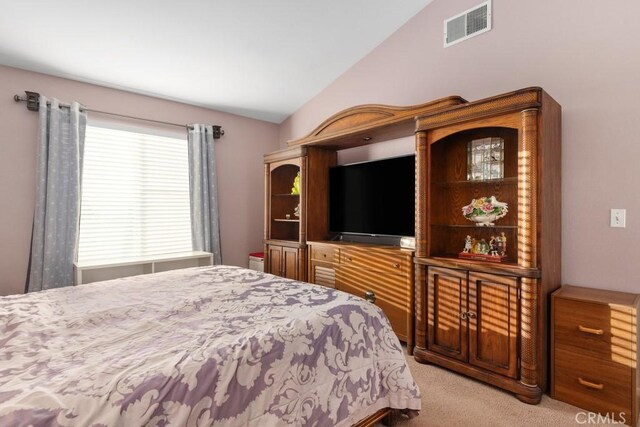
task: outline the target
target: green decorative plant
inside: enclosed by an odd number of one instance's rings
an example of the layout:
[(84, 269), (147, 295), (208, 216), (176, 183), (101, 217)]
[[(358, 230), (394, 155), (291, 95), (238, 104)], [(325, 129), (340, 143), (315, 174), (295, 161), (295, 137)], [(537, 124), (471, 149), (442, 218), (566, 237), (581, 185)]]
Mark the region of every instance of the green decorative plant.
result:
[(291, 190), (291, 194), (294, 195), (299, 195), (300, 193), (300, 172), (298, 172), (293, 182), (293, 186)]

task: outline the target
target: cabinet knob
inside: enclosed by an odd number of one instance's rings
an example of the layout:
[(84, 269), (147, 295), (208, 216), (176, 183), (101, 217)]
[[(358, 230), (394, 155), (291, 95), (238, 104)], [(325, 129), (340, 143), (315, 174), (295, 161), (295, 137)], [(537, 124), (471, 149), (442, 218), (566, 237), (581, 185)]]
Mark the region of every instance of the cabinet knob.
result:
[(352, 261), (352, 258), (347, 256), (346, 259), (348, 261)]
[(371, 303), (375, 303), (376, 299), (376, 296), (374, 292), (372, 291), (365, 291), (364, 297), (367, 301)]
[(400, 268), (400, 264), (398, 263), (393, 263), (393, 267), (396, 268)]
[(475, 319), (477, 317), (476, 313), (472, 312), (467, 312), (467, 317), (470, 319)]
[(459, 317), (464, 320), (468, 318), (467, 317), (468, 313), (467, 312), (464, 312), (460, 313)]

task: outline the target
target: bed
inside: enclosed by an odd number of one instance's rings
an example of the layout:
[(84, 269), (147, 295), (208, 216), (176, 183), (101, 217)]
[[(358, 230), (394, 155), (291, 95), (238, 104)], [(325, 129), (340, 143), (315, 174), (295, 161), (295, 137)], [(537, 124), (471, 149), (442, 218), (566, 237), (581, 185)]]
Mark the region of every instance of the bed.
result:
[(420, 409), (420, 393), (410, 373), (401, 346), (383, 313), (373, 304), (341, 292), (237, 267), (217, 266), (171, 271), (48, 291), (0, 298), (0, 425), (32, 426), (286, 426), (290, 425), (331, 426), (363, 425), (382, 416), (388, 407), (414, 414)]

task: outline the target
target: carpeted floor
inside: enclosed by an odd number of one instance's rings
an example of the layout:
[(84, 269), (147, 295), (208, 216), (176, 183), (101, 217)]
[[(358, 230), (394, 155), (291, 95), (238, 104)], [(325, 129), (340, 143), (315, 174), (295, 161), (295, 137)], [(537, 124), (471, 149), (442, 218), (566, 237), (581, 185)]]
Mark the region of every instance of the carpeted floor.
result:
[(417, 363), (412, 356), (407, 356), (410, 369), (421, 390), (422, 398), (422, 410), (419, 417), (398, 423), (398, 427), (464, 426), (485, 427), (508, 427), (527, 426), (561, 427), (568, 426), (575, 427), (580, 425), (576, 420), (576, 414), (585, 411), (563, 402), (551, 399), (548, 395), (544, 395), (540, 405), (530, 405), (520, 402), (512, 394), (436, 366)]

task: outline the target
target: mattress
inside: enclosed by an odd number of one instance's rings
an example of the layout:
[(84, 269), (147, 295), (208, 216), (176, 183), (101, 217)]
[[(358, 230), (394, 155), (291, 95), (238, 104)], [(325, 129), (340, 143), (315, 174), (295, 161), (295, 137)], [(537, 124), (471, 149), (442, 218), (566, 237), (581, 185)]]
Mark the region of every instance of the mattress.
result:
[(173, 271), (0, 298), (0, 425), (26, 426), (300, 426), (349, 426), (385, 407), (413, 411), (420, 410), (420, 392), (409, 371), (402, 348), (383, 312), (373, 304), (342, 292), (238, 267), (214, 266)]

